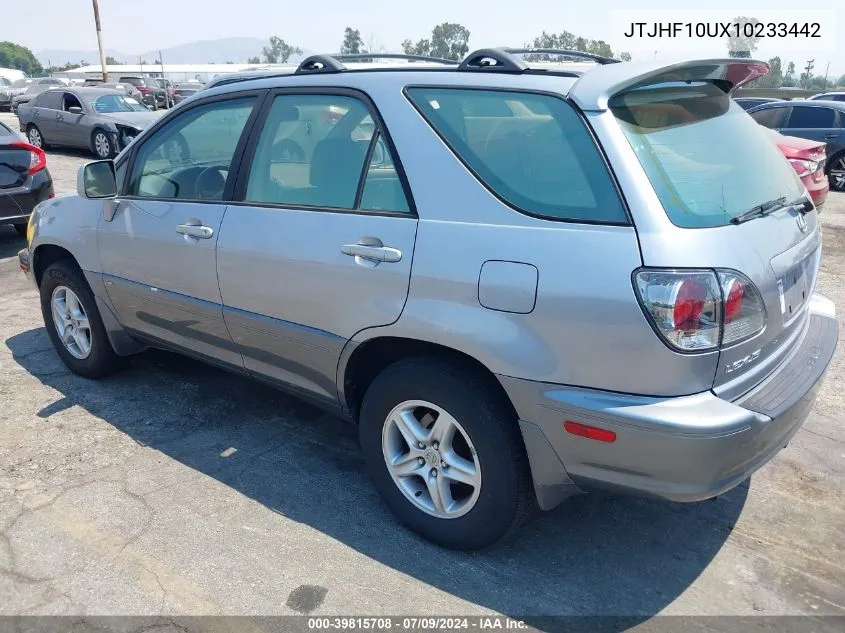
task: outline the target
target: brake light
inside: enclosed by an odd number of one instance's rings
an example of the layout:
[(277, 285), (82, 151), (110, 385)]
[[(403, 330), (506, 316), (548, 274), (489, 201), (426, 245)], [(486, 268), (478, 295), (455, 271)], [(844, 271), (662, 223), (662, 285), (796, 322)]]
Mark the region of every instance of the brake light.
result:
[(30, 153), (30, 165), (27, 171), (28, 176), (34, 174), (46, 168), (46, 153), (42, 149), (25, 142), (10, 143), (11, 146), (23, 149)]
[(640, 303), (657, 331), (670, 346), (682, 351), (693, 352), (708, 351), (739, 342), (757, 334), (765, 327), (766, 316), (761, 296), (750, 280), (735, 271), (708, 271), (641, 270), (635, 276), (635, 287)]
[(798, 175), (801, 178), (814, 173), (818, 170), (819, 166), (818, 162), (810, 160), (796, 159), (789, 159), (790, 164)]
[(137, 90), (142, 94), (148, 94), (152, 92), (152, 88), (147, 86), (136, 86)]

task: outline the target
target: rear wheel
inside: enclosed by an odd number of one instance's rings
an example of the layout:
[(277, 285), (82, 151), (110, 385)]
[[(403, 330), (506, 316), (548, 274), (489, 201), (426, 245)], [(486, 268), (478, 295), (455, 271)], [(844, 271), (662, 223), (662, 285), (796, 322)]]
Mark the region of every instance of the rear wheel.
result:
[(827, 169), (830, 188), (840, 192), (845, 191), (845, 152), (841, 152), (832, 158), (829, 163)]
[(38, 148), (42, 149), (46, 149), (47, 147), (40, 130), (36, 125), (30, 124), (27, 130), (27, 138), (30, 144)]
[(359, 435), (369, 472), (379, 493), (400, 521), (429, 540), (451, 549), (470, 550), (489, 546), (515, 530), (529, 514), (533, 506), (533, 490), (527, 457), (514, 413), (502, 394), (483, 373), (472, 367), (426, 358), (416, 358), (397, 362), (384, 370), (374, 381), (365, 395), (360, 418)]
[(40, 287), (42, 313), (48, 334), (58, 354), (66, 366), (75, 373), (90, 378), (100, 378), (117, 371), (126, 360), (115, 353), (108, 338), (93, 295), (81, 272), (71, 260), (61, 260), (50, 265), (44, 273)]

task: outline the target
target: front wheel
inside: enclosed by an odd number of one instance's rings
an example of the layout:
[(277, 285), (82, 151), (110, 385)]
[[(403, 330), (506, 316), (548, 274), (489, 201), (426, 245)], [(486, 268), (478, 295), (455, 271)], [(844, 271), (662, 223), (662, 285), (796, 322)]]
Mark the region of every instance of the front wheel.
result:
[(528, 462), (515, 414), (493, 379), (472, 367), (426, 358), (417, 358), (397, 362), (384, 370), (374, 381), (366, 393), (360, 415), (359, 435), (368, 470), (381, 496), (400, 521), (430, 541), (451, 549), (470, 550), (489, 546), (517, 529), (533, 509), (533, 489)]
[(98, 129), (92, 134), (92, 148), (95, 155), (100, 159), (108, 159), (113, 157), (116, 153), (113, 142), (105, 131)]
[(50, 265), (44, 273), (40, 287), (42, 313), (50, 339), (63, 362), (73, 372), (89, 378), (100, 378), (117, 371), (125, 360), (114, 352), (97, 308), (94, 297), (81, 272), (70, 260), (61, 260)]

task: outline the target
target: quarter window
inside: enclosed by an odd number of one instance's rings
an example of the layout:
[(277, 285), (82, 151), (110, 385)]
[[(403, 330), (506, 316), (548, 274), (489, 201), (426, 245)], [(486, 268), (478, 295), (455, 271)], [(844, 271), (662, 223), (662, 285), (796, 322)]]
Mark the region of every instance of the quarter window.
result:
[(409, 208), (394, 160), (364, 103), (355, 98), (335, 95), (280, 95), (275, 98), (257, 144), (244, 199), (250, 202), (309, 207), (376, 210), (407, 212)]
[(771, 129), (777, 129), (781, 127), (789, 108), (782, 107), (784, 108), (773, 107), (760, 110), (750, 113), (750, 115), (758, 124)]
[(198, 106), (183, 113), (154, 134), (140, 146), (135, 157), (128, 194), (135, 196), (172, 199), (221, 200), (231, 172), (231, 164), (239, 141), (255, 103), (255, 98), (249, 97)]
[(407, 89), (409, 97), (429, 123), (476, 176), (494, 193), (517, 210), (553, 219), (610, 223), (629, 223), (626, 214), (606, 166), (584, 123), (569, 104), (561, 98), (531, 93), (486, 90), (417, 87)]

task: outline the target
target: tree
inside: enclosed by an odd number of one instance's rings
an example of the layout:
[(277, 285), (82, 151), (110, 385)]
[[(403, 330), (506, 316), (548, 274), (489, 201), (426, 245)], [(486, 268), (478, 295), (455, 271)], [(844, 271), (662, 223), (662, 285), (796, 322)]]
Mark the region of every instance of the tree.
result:
[(837, 86), (840, 86), (845, 87), (845, 74), (843, 74), (837, 81)]
[(159, 59), (155, 59), (153, 63), (155, 65), (161, 65), (161, 60)]
[[(539, 36), (534, 38), (532, 45), (525, 46), (529, 48), (550, 48), (580, 51), (607, 57), (613, 57), (613, 53), (609, 44), (603, 40), (594, 40), (578, 36), (565, 30), (558, 34), (544, 32)], [(526, 59), (530, 61), (563, 61), (567, 57), (544, 54), (527, 54)], [(631, 61), (630, 53), (622, 53), (619, 58), (625, 61)]]
[(248, 64), (260, 64), (261, 62), (260, 58), (257, 56), (253, 56), (255, 57), (249, 57), (247, 61)]
[(790, 61), (787, 65), (787, 69), (784, 74), (783, 79), (781, 83), (781, 87), (796, 87), (795, 70), (795, 66), (794, 62)]
[(363, 47), (363, 41), (359, 30), (346, 27), (345, 29), (343, 42), (340, 48), (340, 54), (358, 54), (367, 52)]
[(0, 67), (4, 67), (17, 69), (31, 76), (39, 75), (43, 73), (42, 67), (29, 48), (6, 41), (0, 42)]
[(302, 49), (296, 46), (292, 46), (288, 44), (282, 39), (276, 36), (271, 36), (269, 40), (269, 46), (264, 47), (262, 52), (267, 63), (286, 63), (292, 55), (302, 55)]
[(727, 38), (727, 43), (729, 56), (735, 58), (750, 58), (752, 53), (758, 48), (759, 38), (753, 36), (760, 21), (752, 17), (739, 16), (732, 20), (730, 28), (730, 34)]
[(107, 56), (106, 59), (106, 64), (109, 65), (122, 65), (122, 62), (120, 62), (113, 57), (111, 56)]
[(402, 42), (403, 51), (407, 54), (419, 55), (456, 60), (462, 59), (468, 52), (469, 48), (468, 43), (470, 32), (466, 27), (456, 23), (443, 23), (433, 28), (431, 38), (424, 38), (415, 43), (407, 39)]

